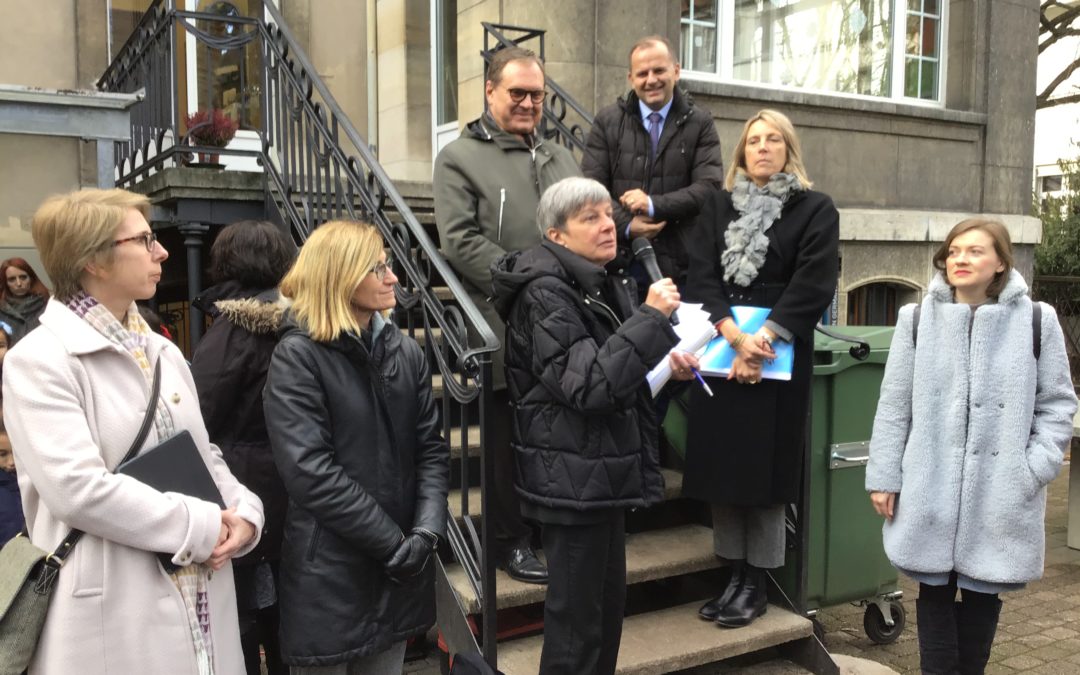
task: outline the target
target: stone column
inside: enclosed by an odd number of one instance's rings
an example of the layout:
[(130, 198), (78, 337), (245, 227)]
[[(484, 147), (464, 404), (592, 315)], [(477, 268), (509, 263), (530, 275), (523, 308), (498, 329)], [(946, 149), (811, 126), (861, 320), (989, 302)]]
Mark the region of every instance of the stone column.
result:
[(201, 292), (201, 277), (202, 273), (201, 254), (205, 236), (209, 229), (208, 225), (197, 223), (186, 223), (178, 227), (179, 232), (184, 236), (187, 258), (188, 295), (189, 309), (189, 330), (190, 348), (193, 353), (202, 335), (204, 318), (203, 312), (194, 306), (193, 301)]

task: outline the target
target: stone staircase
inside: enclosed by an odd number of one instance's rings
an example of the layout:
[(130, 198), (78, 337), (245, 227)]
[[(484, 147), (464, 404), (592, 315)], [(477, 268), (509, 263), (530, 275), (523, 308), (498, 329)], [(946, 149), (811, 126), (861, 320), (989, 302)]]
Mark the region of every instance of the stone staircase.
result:
[[(766, 614), (747, 628), (726, 630), (698, 619), (697, 609), (726, 579), (726, 573), (712, 552), (712, 531), (701, 517), (705, 509), (681, 499), (683, 473), (675, 468), (664, 468), (665, 503), (651, 510), (628, 513), (627, 557), (628, 615), (625, 621), (618, 668), (619, 674), (638, 675), (666, 673), (719, 662), (773, 648), (815, 672), (837, 672), (815, 636), (812, 621), (773, 603)], [(498, 668), (508, 675), (531, 675), (537, 672), (544, 635), (532, 626), (507, 630), (500, 620), (500, 632), (526, 634), (499, 641)], [(525, 607), (533, 621), (541, 616), (546, 587), (518, 582), (501, 570), (496, 572), (497, 605), (503, 618), (506, 610)], [(430, 183), (399, 183), (399, 190), (432, 238), (438, 241)], [(457, 562), (445, 562), (447, 578), (463, 610), (472, 616), (480, 612), (479, 599), (463, 568)], [(479, 426), (470, 426), (467, 435), (468, 457), (477, 458), (479, 454)], [(481, 512), (479, 487), (468, 490), (469, 515), (476, 519)], [(453, 459), (463, 456), (460, 428), (454, 427), (449, 440)], [(449, 496), (451, 515), (461, 520), (461, 490), (454, 489)], [(667, 602), (636, 602), (637, 589), (650, 596), (668, 595)], [(436, 396), (441, 394), (442, 380), (437, 374), (432, 380)]]

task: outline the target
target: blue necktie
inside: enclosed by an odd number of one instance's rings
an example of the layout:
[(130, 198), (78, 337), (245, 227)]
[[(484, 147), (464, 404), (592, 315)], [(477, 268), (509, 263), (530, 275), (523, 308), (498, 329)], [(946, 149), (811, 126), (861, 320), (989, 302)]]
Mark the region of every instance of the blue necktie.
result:
[(651, 125), (649, 131), (653, 156), (655, 156), (657, 152), (660, 137), (662, 116), (657, 112), (653, 112), (647, 117)]

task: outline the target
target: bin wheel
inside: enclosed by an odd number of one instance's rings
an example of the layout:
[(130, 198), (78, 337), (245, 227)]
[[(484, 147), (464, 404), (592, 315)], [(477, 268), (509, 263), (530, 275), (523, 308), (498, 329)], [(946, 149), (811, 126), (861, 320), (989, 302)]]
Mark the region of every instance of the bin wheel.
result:
[(868, 604), (864, 614), (864, 629), (870, 640), (877, 644), (890, 644), (896, 641), (904, 629), (906, 622), (906, 610), (900, 601), (889, 601), (889, 606), (893, 623), (891, 627), (886, 624), (881, 611), (876, 604)]

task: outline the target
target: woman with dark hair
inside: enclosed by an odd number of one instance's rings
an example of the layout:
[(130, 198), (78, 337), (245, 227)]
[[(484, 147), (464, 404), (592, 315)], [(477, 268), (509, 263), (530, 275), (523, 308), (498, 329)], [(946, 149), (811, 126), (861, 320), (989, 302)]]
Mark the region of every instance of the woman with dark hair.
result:
[(14, 345), (20, 338), (38, 326), (38, 319), (43, 312), (50, 296), (49, 292), (28, 262), (22, 258), (12, 257), (0, 263), (0, 276), (5, 281), (0, 286), (0, 319), (10, 327), (10, 346)]
[(997, 594), (1018, 589), (1043, 575), (1046, 487), (1060, 471), (1077, 407), (1061, 328), (1051, 305), (1031, 302), (1024, 279), (1012, 267), (1012, 246), (1004, 224), (976, 217), (956, 224), (932, 259), (936, 273), (920, 306), (901, 307), (887, 362), (872, 434), (865, 483), (875, 510), (886, 519), (883, 530), (885, 552), (894, 566), (921, 584), (916, 604), (921, 668), (924, 674), (982, 674), (989, 659), (1002, 603)]
[(191, 365), (210, 439), (221, 448), (225, 461), (239, 480), (262, 498), (267, 524), (259, 546), (234, 564), (242, 643), (248, 675), (260, 673), (260, 643), (265, 647), (268, 672), (272, 675), (287, 673), (278, 648), (277, 571), (287, 497), (275, 467), (263, 413), (262, 394), (282, 312), (276, 287), (295, 257), (295, 246), (279, 227), (265, 221), (241, 221), (223, 228), (211, 248), (211, 273), (216, 284), (194, 302), (215, 320), (197, 347)]

